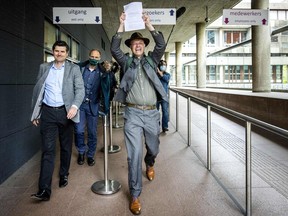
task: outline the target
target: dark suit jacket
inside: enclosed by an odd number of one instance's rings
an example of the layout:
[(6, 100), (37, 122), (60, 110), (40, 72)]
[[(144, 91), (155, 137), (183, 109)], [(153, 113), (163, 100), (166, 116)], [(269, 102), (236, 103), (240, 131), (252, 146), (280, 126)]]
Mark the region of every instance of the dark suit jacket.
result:
[[(65, 62), (62, 92), (64, 103), (65, 107), (68, 112), (72, 105), (76, 105), (79, 108), (85, 96), (83, 79), (80, 70), (79, 66), (67, 61)], [(35, 87), (34, 88), (32, 98), (32, 110), (31, 121), (35, 120), (40, 118), (41, 112), (42, 102), (44, 95), (44, 84), (48, 75), (49, 71), (53, 64), (53, 62), (48, 63), (44, 63), (40, 65), (40, 67)], [(75, 122), (79, 122), (79, 112), (77, 112), (76, 116), (71, 120)]]

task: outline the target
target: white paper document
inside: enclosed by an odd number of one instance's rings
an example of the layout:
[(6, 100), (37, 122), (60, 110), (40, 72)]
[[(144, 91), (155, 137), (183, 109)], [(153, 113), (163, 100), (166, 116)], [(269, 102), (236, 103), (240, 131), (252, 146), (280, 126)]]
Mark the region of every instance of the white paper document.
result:
[(145, 24), (142, 18), (143, 14), (142, 2), (132, 2), (132, 3), (125, 5), (124, 6), (124, 10), (126, 15), (125, 24), (124, 22), (125, 27), (125, 31), (132, 31), (141, 29), (145, 29)]

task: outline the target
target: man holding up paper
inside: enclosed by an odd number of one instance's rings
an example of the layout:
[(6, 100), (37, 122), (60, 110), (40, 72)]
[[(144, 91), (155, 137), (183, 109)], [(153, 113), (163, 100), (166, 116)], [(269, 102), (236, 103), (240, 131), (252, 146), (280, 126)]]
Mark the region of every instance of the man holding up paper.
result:
[(153, 180), (155, 176), (154, 165), (156, 156), (159, 152), (160, 114), (156, 107), (157, 98), (168, 101), (167, 95), (157, 75), (157, 65), (163, 56), (165, 49), (165, 41), (162, 33), (155, 30), (151, 23), (148, 15), (144, 14), (142, 16), (143, 21), (150, 32), (155, 42), (154, 50), (146, 56), (144, 52), (145, 48), (150, 42), (148, 38), (143, 37), (141, 33), (137, 32), (133, 33), (130, 38), (124, 42), (132, 50), (132, 58), (124, 54), (120, 47), (125, 24), (126, 15), (124, 11), (120, 17), (120, 24), (117, 32), (112, 39), (111, 49), (112, 55), (123, 69), (124, 74), (118, 90), (113, 100), (126, 104), (124, 115), (125, 122), (124, 129), (125, 144), (127, 149), (128, 175), (129, 190), (131, 197), (130, 210), (133, 214), (137, 215), (141, 213), (141, 205), (139, 199), (142, 189), (142, 172), (143, 138), (147, 152), (144, 159), (146, 166), (146, 175), (149, 181)]

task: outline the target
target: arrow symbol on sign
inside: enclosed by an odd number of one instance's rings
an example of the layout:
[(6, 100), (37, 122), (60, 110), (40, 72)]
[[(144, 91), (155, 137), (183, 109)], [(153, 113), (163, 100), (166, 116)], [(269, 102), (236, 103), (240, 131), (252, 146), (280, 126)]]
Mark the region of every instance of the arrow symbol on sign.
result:
[(262, 21), (263, 26), (264, 25), (266, 25), (266, 21), (268, 20), (264, 19)]
[(60, 20), (59, 16), (56, 16), (55, 21), (57, 22), (61, 21)]
[(229, 23), (229, 19), (227, 18), (225, 18), (224, 21), (225, 24), (228, 24)]
[(98, 23), (100, 21), (99, 16), (96, 16), (95, 22), (96, 21)]
[(172, 16), (174, 15), (174, 10), (170, 10), (169, 12), (171, 17)]

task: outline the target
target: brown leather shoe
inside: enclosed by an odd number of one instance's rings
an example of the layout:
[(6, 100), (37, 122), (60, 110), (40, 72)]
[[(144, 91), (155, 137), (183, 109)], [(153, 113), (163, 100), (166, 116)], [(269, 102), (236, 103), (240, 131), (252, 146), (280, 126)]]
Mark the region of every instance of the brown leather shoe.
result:
[(139, 198), (132, 198), (130, 205), (130, 210), (134, 215), (138, 215), (141, 214), (141, 206)]
[(147, 166), (146, 171), (146, 175), (149, 181), (152, 181), (153, 180), (155, 176), (155, 172), (153, 166)]

